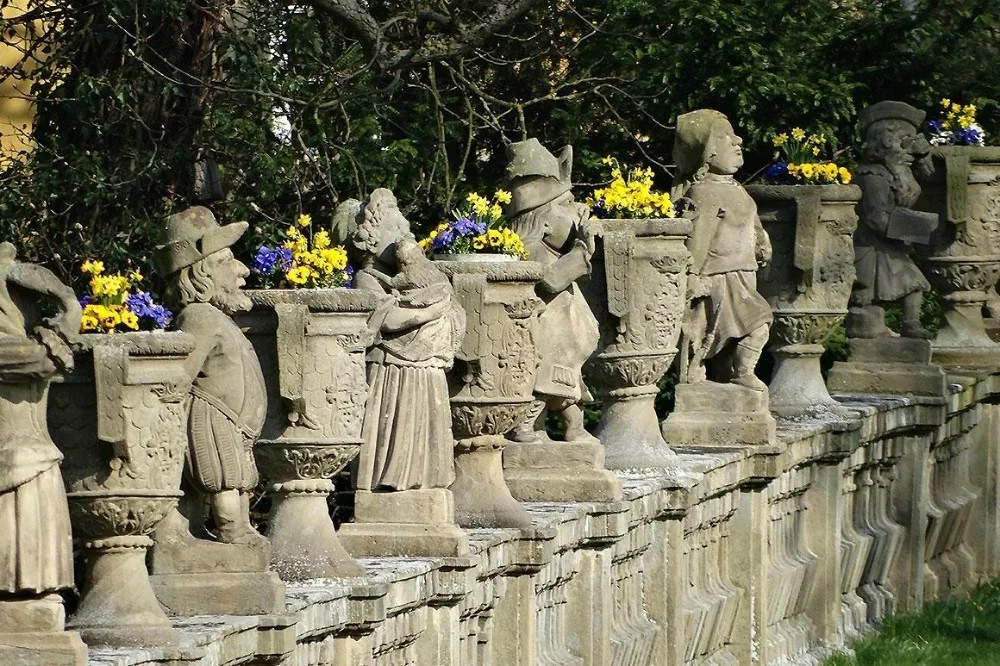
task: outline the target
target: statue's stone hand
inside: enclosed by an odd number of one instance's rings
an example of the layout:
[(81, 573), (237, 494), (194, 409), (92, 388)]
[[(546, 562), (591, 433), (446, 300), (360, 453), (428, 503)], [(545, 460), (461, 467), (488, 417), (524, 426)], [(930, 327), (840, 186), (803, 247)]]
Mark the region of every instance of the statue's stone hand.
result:
[(698, 275), (692, 274), (688, 276), (687, 291), (688, 301), (709, 296), (711, 292), (711, 282), (708, 278)]
[(690, 197), (679, 197), (674, 203), (675, 217), (692, 220), (697, 217), (698, 209), (697, 205)]
[(74, 359), (72, 351), (67, 341), (51, 328), (44, 326), (39, 326), (34, 329), (33, 333), (46, 348), (48, 352), (48, 355), (56, 367), (61, 372), (69, 372), (73, 370), (74, 364)]

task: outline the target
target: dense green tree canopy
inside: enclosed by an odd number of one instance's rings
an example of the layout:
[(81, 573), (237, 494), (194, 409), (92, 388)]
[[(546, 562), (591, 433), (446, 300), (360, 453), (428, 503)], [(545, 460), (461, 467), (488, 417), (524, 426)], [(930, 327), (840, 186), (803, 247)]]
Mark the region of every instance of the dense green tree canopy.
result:
[[(748, 141), (747, 177), (770, 159), (769, 135), (796, 125), (828, 133), (842, 149), (854, 144), (857, 108), (886, 97), (906, 100), (932, 111), (942, 96), (977, 105), (985, 130), (1000, 133), (1000, 3), (986, 0), (439, 0), (420, 2), (314, 0), (286, 3), (269, 0), (33, 0), (24, 18), (7, 20), (5, 40), (26, 29), (33, 35), (24, 62), (41, 61), (34, 84), (38, 113), (34, 152), (0, 170), (0, 235), (19, 239), (23, 257), (45, 261), (69, 276), (86, 256), (101, 256), (114, 267), (149, 256), (163, 216), (190, 204), (200, 189), (196, 164), (217, 163), (226, 195), (211, 205), (223, 218), (250, 220), (253, 244), (304, 211), (325, 220), (339, 201), (384, 185), (394, 189), (417, 225), (433, 223), (471, 189), (493, 189), (503, 174), (505, 144), (531, 134), (549, 145), (575, 144), (577, 182), (598, 182), (601, 156), (653, 165), (662, 186), (669, 184), (673, 121), (679, 113), (707, 105), (728, 113)], [(0, 76), (20, 76), (17, 66)]]

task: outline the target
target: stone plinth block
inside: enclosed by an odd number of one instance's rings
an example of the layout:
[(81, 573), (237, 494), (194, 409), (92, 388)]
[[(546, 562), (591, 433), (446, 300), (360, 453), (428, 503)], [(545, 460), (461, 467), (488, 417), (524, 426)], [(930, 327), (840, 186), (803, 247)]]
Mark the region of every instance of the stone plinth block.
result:
[(84, 666), (88, 663), (87, 654), (87, 647), (76, 632), (64, 631), (58, 632), (33, 633), (35, 632), (13, 633), (0, 632), (0, 663), (13, 666)]
[(254, 309), (238, 318), (260, 361), (268, 397), (267, 416), (254, 452), (259, 468), (271, 484), (272, 505), (267, 535), (271, 542), (271, 566), (285, 580), (360, 576), (364, 570), (340, 545), (327, 502), (333, 487), (331, 479), (357, 456), (361, 448), (367, 385), (365, 379), (365, 349), (374, 340), (366, 322), (378, 299), (370, 291), (346, 289), (249, 290)]
[(654, 408), (658, 382), (674, 360), (685, 303), (687, 276), (690, 254), (684, 245), (691, 231), (691, 221), (684, 219), (652, 219), (648, 220), (601, 220), (602, 231), (593, 260), (593, 275), (582, 287), (600, 325), (600, 341), (597, 351), (584, 368), (586, 376), (595, 387), (603, 402), (601, 421), (595, 433), (606, 448), (605, 466), (614, 469), (673, 467), (677, 464), (676, 456), (664, 442)]
[(374, 493), (370, 491), (359, 490), (355, 495), (355, 522), (342, 525), (339, 533), (340, 539), (347, 551), (356, 557), (452, 557), (469, 553), (468, 537), (455, 523), (455, 511), (452, 493), (446, 489), (425, 489)]
[(906, 394), (940, 396), (945, 395), (946, 381), (944, 372), (936, 365), (931, 364), (931, 342), (924, 340), (898, 337), (850, 339), (848, 361), (835, 363), (828, 377), (828, 388), (835, 393), (894, 394)]
[(775, 444), (776, 424), (768, 409), (768, 396), (766, 391), (760, 391), (733, 384), (724, 384), (712, 382), (703, 382), (695, 384), (679, 384), (675, 389), (675, 409), (662, 424), (662, 435), (670, 445), (679, 445), (731, 447)]
[(503, 453), (506, 482), (514, 498), (521, 501), (613, 501), (621, 498), (621, 483), (615, 475), (604, 468), (604, 448), (600, 443), (588, 442), (545, 442), (537, 444), (510, 442)]

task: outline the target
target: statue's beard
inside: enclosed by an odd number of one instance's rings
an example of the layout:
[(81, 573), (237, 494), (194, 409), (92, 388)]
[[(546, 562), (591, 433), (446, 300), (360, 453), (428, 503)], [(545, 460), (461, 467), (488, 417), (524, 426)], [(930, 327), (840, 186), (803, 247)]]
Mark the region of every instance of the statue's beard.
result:
[(921, 192), (921, 188), (914, 174), (911, 166), (904, 164), (886, 164), (894, 178), (897, 200), (898, 204), (908, 207), (914, 204), (918, 198)]
[(249, 311), (252, 307), (252, 302), (248, 296), (238, 290), (236, 291), (216, 293), (210, 300), (210, 304), (217, 308), (227, 315), (233, 315), (240, 312)]

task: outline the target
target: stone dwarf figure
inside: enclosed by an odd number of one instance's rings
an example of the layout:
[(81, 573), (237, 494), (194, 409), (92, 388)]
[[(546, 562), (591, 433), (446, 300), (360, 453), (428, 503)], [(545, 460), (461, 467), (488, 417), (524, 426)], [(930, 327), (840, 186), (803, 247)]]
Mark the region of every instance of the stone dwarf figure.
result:
[(706, 381), (729, 382), (759, 391), (766, 390), (766, 385), (754, 375), (754, 369), (768, 338), (772, 314), (769, 304), (756, 290), (756, 271), (771, 260), (770, 241), (760, 222), (755, 202), (733, 176), (743, 164), (741, 142), (725, 115), (713, 110), (703, 109), (678, 116), (673, 157), (678, 169), (672, 197), (693, 221), (693, 230), (687, 244), (692, 256), (689, 290), (690, 305), (682, 325), (681, 380), (686, 383)]
[(546, 410), (556, 413), (564, 423), (566, 441), (598, 441), (584, 429), (582, 404), (593, 400), (582, 377), (582, 366), (597, 348), (599, 340), (598, 323), (576, 281), (590, 276), (591, 258), (595, 250), (594, 232), (590, 224), (588, 207), (575, 201), (571, 192), (572, 146), (565, 146), (556, 158), (533, 138), (509, 145), (506, 176), (512, 199), (506, 211), (511, 228), (520, 236), (531, 260), (545, 265), (545, 274), (535, 290), (545, 305), (535, 330), (539, 359), (535, 389), (536, 402), (528, 416), (509, 436), (513, 441), (527, 443), (541, 441), (545, 436), (544, 418)]
[(919, 322), (922, 293), (931, 287), (909, 255), (909, 246), (914, 243), (927, 244), (931, 233), (939, 223), (937, 214), (912, 210), (921, 192), (916, 176), (928, 175), (933, 168), (930, 159), (930, 145), (918, 130), (924, 119), (925, 113), (903, 102), (883, 101), (864, 109), (859, 116), (864, 137), (864, 163), (856, 172), (856, 182), (864, 192), (859, 208), (859, 224), (854, 236), (856, 279), (850, 302), (851, 306), (846, 325), (848, 337), (869, 338), (894, 335), (885, 325), (882, 304), (901, 301), (903, 311), (902, 336), (915, 338), (933, 337)]
[[(266, 406), (265, 387), (261, 367), (250, 343), (231, 318), (232, 314), (252, 308), (250, 299), (240, 291), (250, 270), (235, 258), (230, 248), (248, 228), (246, 221), (220, 226), (211, 211), (203, 207), (192, 207), (167, 219), (167, 243), (157, 248), (159, 268), (167, 283), (166, 299), (177, 308), (176, 328), (194, 335), (198, 346), (188, 359), (188, 368), (193, 380), (188, 426), (189, 443), (187, 452), (186, 477), (195, 490), (208, 496), (219, 542), (262, 546), (267, 540), (250, 525), (248, 493), (259, 480), (252, 449), (264, 423)], [(192, 532), (197, 535), (204, 531), (199, 515), (190, 515)]]
[[(73, 356), (69, 345), (79, 333), (81, 308), (72, 290), (45, 268), (15, 261), (14, 245), (0, 242), (0, 535), (0, 632), (48, 632), (62, 630), (64, 613), (58, 592), (74, 588), (72, 538), (66, 494), (59, 466), (62, 456), (48, 434), (45, 416), (49, 381), (55, 373), (72, 371)], [(52, 301), (60, 314), (43, 320), (36, 311), (40, 297)], [(7, 601), (33, 603), (34, 607), (6, 605)], [(39, 606), (51, 607), (47, 613)]]

